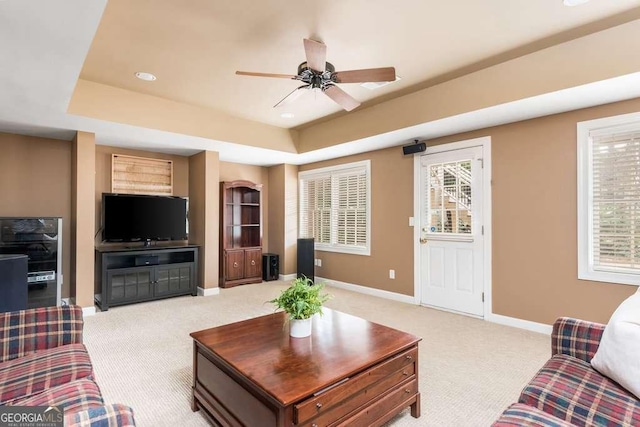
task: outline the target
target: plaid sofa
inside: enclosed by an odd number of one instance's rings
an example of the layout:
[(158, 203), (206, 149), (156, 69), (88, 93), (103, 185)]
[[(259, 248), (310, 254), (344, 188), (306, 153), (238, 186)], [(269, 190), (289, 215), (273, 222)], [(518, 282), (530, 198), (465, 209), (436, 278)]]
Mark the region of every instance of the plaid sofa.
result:
[(603, 376), (591, 367), (590, 362), (596, 352), (606, 325), (564, 317), (559, 319), (554, 323), (552, 335), (552, 356), (523, 390), (517, 403), (510, 406), (492, 426), (497, 427), (529, 426), (534, 427), (597, 426), (615, 427), (620, 426), (640, 426), (640, 401), (632, 394), (613, 381)]
[(58, 406), (64, 408), (65, 426), (99, 426), (110, 427), (135, 425), (132, 409), (124, 405), (105, 405), (99, 388), (96, 382), (88, 352), (82, 342), (83, 325), (82, 308), (75, 306), (51, 307), (0, 313), (0, 405), (25, 406)]

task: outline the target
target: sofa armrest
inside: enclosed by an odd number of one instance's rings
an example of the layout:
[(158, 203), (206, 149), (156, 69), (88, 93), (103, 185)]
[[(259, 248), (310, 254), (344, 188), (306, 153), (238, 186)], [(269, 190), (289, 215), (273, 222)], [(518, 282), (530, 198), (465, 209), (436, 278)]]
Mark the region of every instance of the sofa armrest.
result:
[(128, 406), (121, 404), (112, 404), (108, 405), (91, 407), (85, 410), (65, 414), (64, 419), (64, 427), (122, 427), (135, 426), (134, 415), (133, 409)]
[(597, 350), (606, 325), (567, 317), (563, 317), (556, 320), (553, 326), (552, 337), (552, 356), (558, 354), (564, 354), (572, 356), (582, 360), (586, 362), (590, 362)]
[(48, 349), (68, 344), (82, 343), (83, 320), (81, 307), (75, 306), (64, 306), (60, 307), (47, 307), (0, 313), (0, 362), (14, 359), (39, 350)]

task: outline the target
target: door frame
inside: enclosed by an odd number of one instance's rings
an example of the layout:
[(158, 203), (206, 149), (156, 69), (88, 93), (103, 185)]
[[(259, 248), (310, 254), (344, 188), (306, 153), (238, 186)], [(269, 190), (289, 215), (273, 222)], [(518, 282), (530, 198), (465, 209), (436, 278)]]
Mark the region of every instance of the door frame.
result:
[[(420, 229), (421, 231), (420, 182), (421, 156), (480, 146), (483, 148), (483, 168), (482, 172), (483, 180), (483, 220), (484, 224), (483, 245), (483, 265), (484, 319), (488, 319), (492, 313), (492, 207), (491, 178), (492, 174), (491, 149), (491, 136), (477, 138), (427, 147), (426, 152), (414, 154), (414, 212), (413, 216), (414, 258), (414, 304), (421, 305), (421, 287), (420, 280), (422, 271), (421, 258)], [(467, 316), (476, 317), (468, 314), (456, 312)]]

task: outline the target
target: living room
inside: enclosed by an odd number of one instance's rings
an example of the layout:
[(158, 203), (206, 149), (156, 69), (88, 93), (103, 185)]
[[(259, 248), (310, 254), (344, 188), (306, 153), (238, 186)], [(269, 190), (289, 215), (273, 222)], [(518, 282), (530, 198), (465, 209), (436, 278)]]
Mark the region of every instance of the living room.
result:
[[(198, 299), (233, 298), (233, 291), (254, 303), (246, 288), (220, 289), (220, 182), (243, 180), (262, 184), (262, 252), (279, 254), (281, 279), (290, 280), (297, 272), (296, 243), (299, 233), (300, 192), (304, 173), (359, 162), (370, 162), (368, 255), (319, 250), (314, 255), (316, 276), (334, 295), (352, 299), (358, 292), (380, 311), (388, 302), (400, 313), (403, 306), (431, 310), (422, 278), (421, 236), (420, 156), (437, 153), (447, 144), (483, 145), (484, 209), (480, 311), (458, 321), (459, 314), (443, 314), (442, 323), (485, 321), (529, 330), (524, 341), (547, 342), (555, 319), (564, 316), (605, 324), (619, 305), (636, 292), (638, 280), (619, 283), (580, 278), (579, 123), (640, 112), (639, 59), (635, 56), (640, 32), (640, 8), (635, 0), (613, 4), (595, 0), (570, 8), (559, 1), (547, 1), (528, 12), (551, 17), (529, 33), (515, 34), (515, 27), (525, 25), (518, 11), (483, 11), (496, 25), (514, 31), (514, 42), (494, 44), (471, 60), (450, 56), (404, 35), (404, 42), (420, 56), (447, 59), (426, 74), (395, 66), (402, 79), (371, 92), (345, 84), (343, 90), (363, 97), (363, 105), (348, 113), (328, 100), (304, 96), (294, 102), (297, 117), (289, 122), (272, 105), (297, 86), (290, 82), (229, 74), (220, 88), (211, 84), (227, 68), (277, 72), (293, 69), (305, 55), (302, 39), (322, 39), (328, 47), (327, 59), (349, 69), (392, 65), (373, 41), (386, 45), (370, 23), (352, 44), (365, 43), (365, 52), (378, 50), (374, 62), (347, 62), (350, 56), (330, 33), (332, 19), (316, 9), (310, 15), (324, 25), (305, 21), (308, 11), (297, 4), (290, 17), (277, 15), (285, 6), (264, 4), (244, 17), (238, 5), (227, 10), (195, 1), (189, 7), (136, 5), (116, 0), (43, 2), (0, 1), (0, 25), (10, 67), (0, 73), (0, 123), (1, 217), (62, 217), (62, 299), (82, 307), (88, 331), (120, 322), (133, 305), (100, 313), (94, 302), (96, 268), (95, 247), (102, 244), (102, 194), (112, 192), (112, 154), (172, 161), (172, 195), (189, 199), (189, 243), (199, 246)], [(192, 42), (191, 57), (211, 55), (194, 63), (194, 74), (216, 63), (210, 41), (189, 39), (206, 27), (206, 16), (216, 16), (217, 23), (231, 33), (218, 53), (232, 58), (198, 89), (182, 81), (162, 82), (185, 71), (183, 66), (170, 69), (186, 43)], [(514, 389), (521, 388), (543, 363), (538, 353)], [(426, 153), (404, 156), (402, 148), (415, 140), (426, 143)], [(127, 81), (137, 70), (158, 73), (158, 82)], [(245, 29), (224, 27), (224, 14), (249, 20)], [(404, 12), (392, 28), (409, 27), (419, 19)], [(336, 297), (328, 306), (339, 310), (350, 306)], [(278, 31), (298, 18), (302, 28)], [(244, 62), (229, 46), (247, 50)], [(269, 312), (270, 307), (260, 305), (251, 315)], [(222, 104), (237, 97), (237, 103), (224, 111)], [(411, 421), (428, 423), (424, 402), (422, 418)], [(383, 4), (372, 17), (384, 19)], [(279, 43), (280, 58), (268, 49)], [(518, 334), (500, 326), (506, 338)], [(490, 33), (490, 27), (478, 26), (479, 33)], [(148, 410), (131, 405), (146, 418)], [(421, 37), (439, 37), (422, 29)], [(397, 425), (411, 422), (407, 413)], [(234, 312), (229, 321), (245, 319)], [(370, 307), (362, 313), (376, 318)], [(161, 33), (164, 24), (173, 38)], [(493, 408), (496, 418), (505, 407)], [(425, 13), (429, 7), (410, 5)], [(166, 70), (151, 69), (162, 62)], [(249, 28), (260, 35), (245, 35)], [(343, 13), (357, 9), (350, 4)], [(202, 104), (205, 97), (218, 98)]]

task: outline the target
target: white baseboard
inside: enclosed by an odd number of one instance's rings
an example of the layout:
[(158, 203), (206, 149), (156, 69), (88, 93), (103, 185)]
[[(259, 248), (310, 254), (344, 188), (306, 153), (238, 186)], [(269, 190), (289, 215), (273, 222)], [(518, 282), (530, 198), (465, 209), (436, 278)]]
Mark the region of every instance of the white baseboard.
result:
[(316, 277), (316, 283), (321, 282), (329, 286), (373, 296), (387, 299), (415, 305), (415, 298), (412, 296), (405, 295), (392, 292), (349, 283), (324, 278), (320, 277)]
[(292, 274), (282, 275), (281, 273), (279, 276), (279, 280), (282, 281), (289, 281), (294, 280), (297, 276), (296, 272)]
[(95, 315), (96, 314), (96, 310), (95, 306), (91, 306), (89, 307), (82, 307), (83, 317)]
[(508, 326), (519, 328), (523, 329), (548, 335), (551, 335), (552, 331), (552, 325), (549, 325), (512, 317), (500, 315), (499, 314), (489, 313), (485, 318), (487, 321)]
[(200, 296), (210, 296), (219, 295), (220, 291), (220, 287), (210, 288), (204, 288), (198, 287), (197, 290), (197, 295)]

